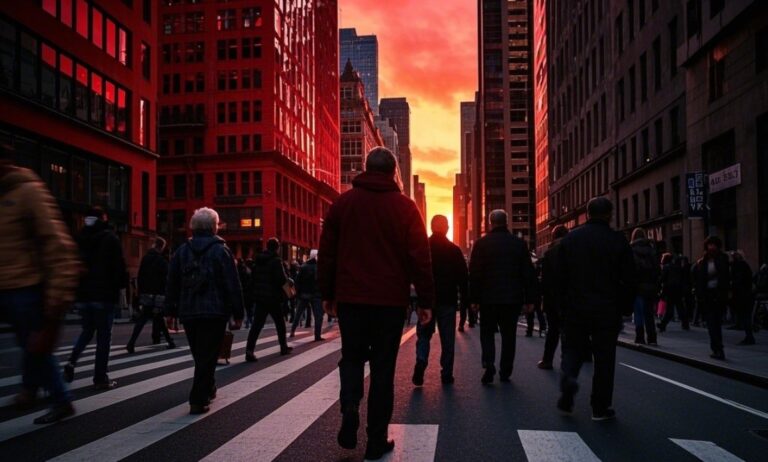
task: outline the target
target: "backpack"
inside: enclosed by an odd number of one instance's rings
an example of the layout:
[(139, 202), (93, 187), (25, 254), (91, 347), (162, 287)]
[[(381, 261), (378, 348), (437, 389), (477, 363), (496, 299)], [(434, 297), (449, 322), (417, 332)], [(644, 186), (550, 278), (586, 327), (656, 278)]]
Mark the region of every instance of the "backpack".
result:
[(214, 240), (199, 251), (195, 251), (189, 243), (186, 243), (193, 256), (192, 260), (186, 264), (182, 270), (182, 286), (185, 291), (192, 295), (200, 295), (206, 291), (209, 283), (212, 279), (210, 272), (210, 268), (204, 267), (201, 263), (202, 256), (214, 245), (221, 242)]

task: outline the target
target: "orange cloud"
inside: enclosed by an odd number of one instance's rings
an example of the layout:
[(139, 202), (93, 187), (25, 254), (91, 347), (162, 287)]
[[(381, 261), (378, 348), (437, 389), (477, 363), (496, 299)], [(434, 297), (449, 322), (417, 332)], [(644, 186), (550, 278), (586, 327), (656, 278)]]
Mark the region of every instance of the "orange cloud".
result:
[(416, 158), (421, 162), (429, 164), (436, 164), (455, 163), (459, 156), (457, 152), (453, 150), (440, 147), (414, 147), (412, 150), (412, 156)]

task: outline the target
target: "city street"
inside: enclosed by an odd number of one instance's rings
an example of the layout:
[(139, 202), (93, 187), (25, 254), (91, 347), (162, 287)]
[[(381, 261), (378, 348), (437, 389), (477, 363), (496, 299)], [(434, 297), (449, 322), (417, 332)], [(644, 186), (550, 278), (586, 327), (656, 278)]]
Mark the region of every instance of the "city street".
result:
[[(564, 417), (555, 412), (559, 373), (535, 368), (545, 341), (537, 336), (525, 339), (523, 330), (518, 331), (517, 356), (511, 383), (481, 386), (479, 328), (457, 333), (455, 385), (443, 386), (439, 379), (439, 342), (433, 337), (431, 361), (423, 388), (414, 388), (410, 381), (414, 360), (415, 333), (412, 325), (404, 330), (396, 380), (396, 404), (390, 433), (397, 445), (391, 460), (424, 461), (542, 461), (565, 460), (758, 461), (768, 452), (768, 403), (765, 390), (644, 353), (619, 348), (614, 403), (618, 417), (615, 421), (592, 422), (588, 405), (590, 365), (584, 367), (574, 416)], [(78, 416), (46, 428), (30, 423), (44, 408), (25, 414), (8, 407), (15, 390), (18, 354), (10, 334), (0, 336), (0, 451), (5, 461), (24, 450), (24, 460), (191, 460), (308, 461), (363, 460), (364, 438), (356, 451), (344, 451), (337, 446), (335, 436), (339, 426), (337, 362), (341, 353), (337, 326), (326, 329), (326, 342), (315, 343), (309, 331), (302, 328), (292, 342), (295, 348), (291, 356), (280, 356), (273, 328), (266, 328), (256, 352), (260, 360), (254, 364), (243, 362), (246, 331), (236, 332), (232, 364), (218, 367), (218, 396), (207, 415), (188, 416), (187, 397), (191, 381), (192, 363), (183, 334), (175, 334), (179, 348), (165, 351), (164, 345), (148, 346), (149, 327), (140, 340), (135, 355), (128, 355), (123, 348), (132, 324), (115, 325), (110, 372), (120, 385), (112, 391), (96, 392), (91, 387), (93, 348), (86, 350), (72, 385)], [(64, 360), (78, 326), (67, 326), (58, 357)]]

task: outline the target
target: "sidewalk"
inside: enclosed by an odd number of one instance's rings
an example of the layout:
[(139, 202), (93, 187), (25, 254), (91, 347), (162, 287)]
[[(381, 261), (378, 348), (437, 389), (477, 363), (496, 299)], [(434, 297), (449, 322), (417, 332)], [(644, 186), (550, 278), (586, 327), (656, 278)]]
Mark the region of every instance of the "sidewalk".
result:
[(745, 332), (723, 329), (723, 336), (726, 360), (722, 361), (710, 358), (709, 336), (706, 328), (692, 327), (690, 331), (684, 331), (678, 322), (671, 322), (664, 333), (658, 333), (658, 347), (634, 344), (634, 325), (628, 321), (619, 337), (619, 345), (675, 361), (765, 388), (768, 388), (768, 329), (755, 333), (757, 345), (743, 346), (736, 345), (744, 338)]

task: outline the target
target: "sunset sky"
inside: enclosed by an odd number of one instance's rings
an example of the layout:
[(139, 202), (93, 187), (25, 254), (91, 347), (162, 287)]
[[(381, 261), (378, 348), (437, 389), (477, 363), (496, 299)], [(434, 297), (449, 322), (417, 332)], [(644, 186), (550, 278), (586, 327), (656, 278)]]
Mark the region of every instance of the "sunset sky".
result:
[(452, 190), (459, 167), (460, 145), (460, 129), (459, 102), (473, 100), (477, 77), (476, 40), (476, 2), (467, 0), (340, 0), (340, 28), (356, 28), (359, 35), (376, 34), (379, 42), (379, 98), (405, 96), (411, 106), (411, 148), (413, 156), (413, 170), (426, 182), (428, 218), (438, 213), (452, 217)]

